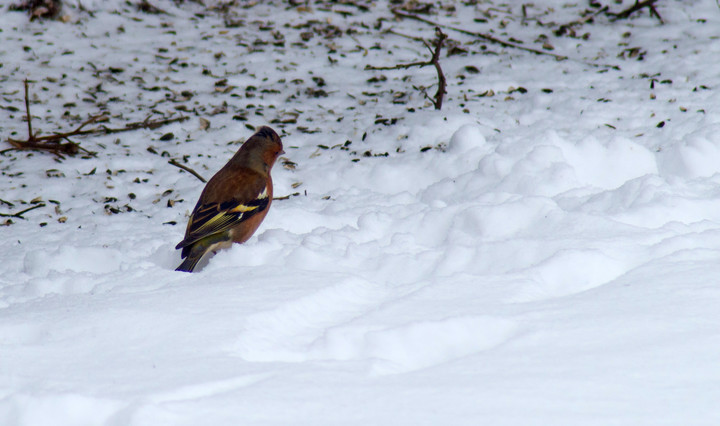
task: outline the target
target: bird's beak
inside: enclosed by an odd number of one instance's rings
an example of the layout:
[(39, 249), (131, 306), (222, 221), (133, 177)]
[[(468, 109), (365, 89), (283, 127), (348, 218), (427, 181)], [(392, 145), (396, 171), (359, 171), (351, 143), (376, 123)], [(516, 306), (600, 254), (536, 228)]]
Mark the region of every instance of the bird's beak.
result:
[(278, 154), (278, 155), (282, 155), (286, 153), (285, 152), (283, 148)]

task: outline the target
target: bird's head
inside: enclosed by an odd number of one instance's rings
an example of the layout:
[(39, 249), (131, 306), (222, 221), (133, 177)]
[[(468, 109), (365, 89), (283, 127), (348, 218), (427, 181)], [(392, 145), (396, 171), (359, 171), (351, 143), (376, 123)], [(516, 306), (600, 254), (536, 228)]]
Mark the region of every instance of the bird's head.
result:
[(284, 153), (282, 142), (277, 133), (269, 127), (263, 126), (243, 144), (231, 161), (239, 165), (253, 169), (264, 174), (268, 174), (278, 157)]

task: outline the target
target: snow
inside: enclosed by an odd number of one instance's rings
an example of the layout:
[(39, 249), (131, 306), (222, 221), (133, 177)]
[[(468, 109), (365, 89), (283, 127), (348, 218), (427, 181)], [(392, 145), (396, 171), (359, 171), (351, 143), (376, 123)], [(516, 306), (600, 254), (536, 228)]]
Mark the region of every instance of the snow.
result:
[[(412, 85), (434, 94), (434, 68), (366, 72), (365, 65), (386, 66), (427, 59), (423, 43), (382, 30), (431, 39), (434, 28), (418, 21), (394, 20), (386, 2), (374, 2), (367, 12), (354, 6), (316, 2), (293, 8), (282, 2), (241, 2), (224, 15), (193, 2), (152, 1), (169, 15), (149, 15), (120, 0), (67, 2), (64, 10), (70, 21), (28, 21), (26, 15), (0, 8), (0, 136), (25, 138), (22, 80), (29, 77), (34, 128), (46, 134), (75, 127), (90, 114), (108, 113), (108, 127), (182, 113), (191, 119), (156, 129), (74, 139), (98, 158), (69, 157), (59, 161), (49, 153), (7, 152), (0, 156), (1, 188), (0, 213), (12, 213), (45, 203), (0, 229), (0, 425), (185, 425), (290, 424), (435, 425), (718, 424), (720, 391), (720, 142), (717, 87), (719, 11), (713, 1), (657, 2), (663, 25), (644, 10), (614, 23), (602, 15), (576, 31), (589, 39), (555, 36), (550, 25), (575, 21), (586, 6), (547, 0), (528, 6), (525, 21), (518, 4), (438, 2), (428, 19), (521, 41), (539, 50), (546, 39), (566, 61), (483, 43), (466, 34), (445, 30), (468, 54), (441, 57), (449, 92), (440, 112)], [(276, 202), (259, 230), (248, 242), (220, 252), (197, 274), (174, 272), (181, 259), (174, 249), (203, 183), (166, 162), (172, 157), (209, 178), (261, 124), (280, 132), (287, 154), (273, 169), (276, 196), (299, 194)], [(630, 5), (607, 4), (614, 12)]]

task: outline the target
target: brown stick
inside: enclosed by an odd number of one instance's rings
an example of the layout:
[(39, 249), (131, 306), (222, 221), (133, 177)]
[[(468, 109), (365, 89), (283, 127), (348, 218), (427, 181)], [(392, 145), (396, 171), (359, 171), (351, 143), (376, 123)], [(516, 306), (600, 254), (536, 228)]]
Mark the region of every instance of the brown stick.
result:
[(422, 67), (432, 64), (426, 61), (424, 62), (416, 62), (405, 64), (398, 64), (394, 66), (377, 67), (370, 65), (366, 65), (365, 70), (390, 70), (407, 69), (416, 66)]
[(174, 166), (186, 171), (190, 173), (204, 183), (207, 183), (207, 180), (205, 179), (199, 174), (196, 171), (189, 167), (177, 162), (175, 159), (171, 159), (168, 163)]
[(28, 133), (29, 139), (33, 139), (33, 134), (32, 129), (30, 109), (28, 91), (28, 81), (27, 77), (24, 81), (25, 104), (28, 129)]
[(72, 136), (81, 136), (95, 134), (111, 134), (130, 131), (140, 129), (148, 129), (152, 130), (171, 123), (184, 121), (189, 119), (188, 115), (169, 119), (150, 121), (147, 119), (141, 122), (135, 122), (127, 124), (121, 128), (109, 128), (105, 126), (101, 126), (93, 129), (85, 130), (80, 130), (85, 126), (106, 117), (103, 116), (97, 117), (92, 117), (81, 125), (76, 129), (70, 132), (64, 133), (56, 133), (52, 135), (37, 137), (34, 139), (37, 141), (54, 142)]
[(438, 76), (438, 91), (437, 91), (434, 99), (431, 99), (434, 105), (436, 110), (440, 110), (442, 106), (443, 98), (446, 93), (446, 79), (440, 65), (439, 61), (441, 49), (444, 42), (447, 38), (447, 35), (443, 33), (439, 27), (435, 27), (436, 33), (435, 49), (431, 48), (424, 39), (422, 40), (425, 45), (430, 51), (432, 55), (431, 59), (429, 61), (419, 62), (414, 62), (406, 64), (400, 64), (388, 67), (378, 67), (370, 65), (366, 65), (365, 70), (389, 70), (406, 69), (417, 66), (418, 67), (422, 67), (431, 65), (435, 66)]
[(655, 16), (660, 20), (661, 24), (665, 24), (662, 18), (657, 11), (655, 7), (656, 0), (646, 0), (641, 2), (636, 1), (634, 5), (619, 13), (607, 13), (615, 18), (613, 20), (625, 19), (637, 11), (642, 9), (646, 7), (650, 10), (650, 15)]
[(440, 27), (435, 28), (437, 39), (431, 62), (435, 66), (438, 76), (438, 89), (435, 96), (434, 106), (436, 110), (441, 110), (444, 95), (446, 94), (446, 79), (440, 65), (439, 60), (440, 53), (443, 43), (447, 38), (448, 36), (442, 32)]
[(384, 31), (387, 33), (393, 34), (395, 35), (417, 41), (422, 42), (424, 39), (421, 37), (414, 36), (405, 34), (398, 32), (391, 28), (388, 29)]
[(38, 142), (33, 140), (21, 141), (8, 138), (8, 142), (13, 146), (13, 148), (1, 151), (2, 153), (14, 150), (34, 150), (51, 152), (61, 158), (64, 158), (62, 154), (73, 155), (77, 154), (79, 152), (79, 148), (78, 144), (72, 142), (62, 143), (50, 143)]
[[(75, 155), (78, 151), (79, 145), (70, 141), (67, 143), (62, 144), (57, 142), (49, 145), (38, 141), (38, 140), (33, 133), (32, 126), (32, 116), (30, 111), (29, 92), (29, 83), (27, 77), (24, 81), (24, 87), (26, 114), (28, 127), (28, 137), (26, 141), (19, 141), (8, 137), (8, 142), (16, 149), (47, 150), (63, 159), (62, 154)], [(3, 153), (9, 150), (4, 150)]]
[(566, 32), (574, 26), (578, 26), (583, 25), (590, 21), (600, 14), (609, 10), (608, 6), (605, 6), (595, 12), (577, 20), (568, 23), (560, 26), (554, 32), (555, 35), (558, 36), (564, 35)]
[(441, 24), (419, 16), (403, 12), (397, 9), (391, 9), (393, 14), (402, 18), (414, 19), (435, 26), (449, 29), (468, 35), (474, 36), (506, 47), (518, 49), (541, 55), (551, 56), (559, 60), (565, 60), (569, 58), (567, 56), (559, 55), (544, 51), (526, 47), (515, 43), (499, 39), (488, 34), (470, 31), (449, 25)]
[(0, 217), (14, 217), (22, 219), (25, 219), (22, 215), (32, 210), (43, 207), (46, 205), (44, 203), (40, 203), (36, 205), (16, 213), (12, 214), (8, 214), (0, 213)]
[[(186, 116), (169, 119), (150, 121), (150, 115), (144, 121), (130, 123), (121, 128), (109, 128), (105, 126), (100, 126), (96, 128), (87, 130), (82, 129), (89, 124), (107, 120), (107, 116), (103, 115), (93, 116), (79, 125), (76, 129), (66, 133), (58, 132), (51, 135), (37, 137), (32, 130), (29, 96), (28, 81), (26, 78), (24, 82), (25, 96), (25, 102), (28, 125), (28, 137), (25, 141), (9, 138), (6, 140), (13, 148), (6, 150), (0, 151), (0, 154), (14, 150), (37, 150), (50, 152), (63, 159), (63, 154), (70, 155), (75, 155), (81, 150), (93, 156), (96, 154), (83, 148), (78, 144), (67, 139), (72, 136), (81, 136), (93, 134), (110, 134), (123, 132), (145, 128), (146, 129), (155, 129), (168, 124), (176, 122), (180, 122), (190, 119)], [(66, 139), (66, 143), (59, 142)]]

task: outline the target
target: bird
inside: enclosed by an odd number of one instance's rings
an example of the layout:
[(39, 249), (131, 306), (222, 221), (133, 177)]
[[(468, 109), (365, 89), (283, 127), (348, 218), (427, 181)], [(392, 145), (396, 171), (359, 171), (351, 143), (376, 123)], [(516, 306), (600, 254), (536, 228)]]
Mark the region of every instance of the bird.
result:
[(189, 219), (183, 240), (175, 248), (182, 249), (181, 256), (183, 261), (175, 271), (193, 272), (200, 260), (207, 254), (230, 246), (234, 243), (244, 243), (253, 235), (269, 211), (273, 195), (273, 185), (270, 172), (278, 157), (284, 153), (282, 142), (277, 133), (269, 127), (263, 126), (245, 142), (228, 162), (207, 182)]

